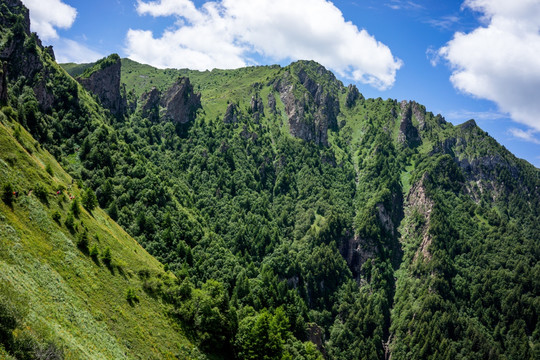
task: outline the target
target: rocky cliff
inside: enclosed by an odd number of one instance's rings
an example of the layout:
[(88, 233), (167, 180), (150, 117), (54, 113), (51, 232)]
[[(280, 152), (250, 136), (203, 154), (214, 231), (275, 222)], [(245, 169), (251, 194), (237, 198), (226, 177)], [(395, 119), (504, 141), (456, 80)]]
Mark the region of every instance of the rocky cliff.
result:
[(226, 123), (237, 123), (240, 115), (240, 112), (237, 105), (233, 103), (229, 103), (227, 107), (223, 120)]
[(121, 76), (121, 62), (118, 55), (114, 54), (97, 62), (92, 68), (88, 69), (77, 79), (85, 89), (96, 95), (103, 106), (111, 111), (115, 115), (120, 115), (126, 110), (126, 100), (121, 94), (121, 88), (120, 84)]
[(398, 142), (407, 146), (412, 147), (418, 146), (421, 142), (421, 138), (419, 134), (418, 129), (413, 125), (412, 118), (414, 105), (411, 102), (403, 101), (401, 103), (401, 116), (399, 132), (398, 137)]
[(172, 85), (162, 97), (159, 104), (164, 108), (161, 115), (165, 119), (177, 123), (184, 124), (195, 119), (197, 110), (201, 107), (200, 94), (195, 93), (189, 79), (185, 77), (181, 77)]
[(7, 79), (6, 75), (7, 71), (7, 64), (5, 63), (1, 63), (0, 66), (0, 104), (7, 102)]
[(139, 102), (141, 105), (141, 114), (144, 118), (148, 118), (150, 121), (154, 122), (159, 119), (159, 105), (161, 97), (161, 92), (154, 87), (151, 90), (141, 95)]
[[(274, 89), (278, 91), (281, 99), (285, 106), (285, 110), (288, 117), (291, 135), (307, 141), (312, 141), (320, 145), (328, 146), (328, 129), (337, 129), (337, 117), (340, 111), (339, 101), (336, 96), (337, 92), (331, 90), (339, 87), (338, 82), (333, 75), (322, 66), (313, 62), (299, 62), (290, 67), (290, 72), (286, 72), (284, 77), (274, 83)], [(323, 82), (332, 86), (324, 86)]]
[(350, 84), (347, 90), (348, 90), (346, 99), (345, 104), (347, 108), (353, 108), (356, 103), (358, 99), (363, 99), (363, 97), (360, 93), (356, 85)]
[[(20, 79), (31, 83), (36, 98), (42, 110), (48, 110), (54, 101), (54, 97), (51, 89), (47, 87), (47, 80), (51, 75), (50, 69), (44, 65), (42, 59), (54, 61), (54, 53), (51, 47), (44, 48), (41, 42), (35, 33), (31, 33), (30, 28), (29, 12), (20, 0), (8, 0), (0, 9), (0, 26), (5, 34), (7, 34), (6, 41), (0, 49), (0, 61), (5, 61), (6, 63), (2, 70), (5, 81), (1, 80), (4, 84), (10, 80)], [(5, 91), (5, 85), (4, 85), (2, 90)]]

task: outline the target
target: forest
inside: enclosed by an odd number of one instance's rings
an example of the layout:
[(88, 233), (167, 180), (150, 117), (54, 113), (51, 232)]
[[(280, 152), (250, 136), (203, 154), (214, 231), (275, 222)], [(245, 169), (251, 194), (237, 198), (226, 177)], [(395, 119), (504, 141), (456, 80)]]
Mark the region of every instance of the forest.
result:
[[(517, 158), (477, 126), (474, 120), (455, 126), (414, 101), (366, 99), (355, 86), (347, 86), (315, 61), (298, 61), (286, 67), (264, 66), (212, 71), (161, 70), (112, 55), (93, 64), (58, 64), (25, 28), (23, 15), (2, 3), (2, 47), (16, 49), (5, 62), (7, 95), (1, 102), (2, 122), (22, 127), (67, 170), (83, 193), (82, 206), (90, 211), (99, 206), (162, 264), (169, 277), (142, 271), (141, 291), (167, 304), (167, 314), (207, 358), (250, 359), (540, 359), (540, 170)], [(116, 100), (124, 104), (120, 113), (107, 108), (100, 92), (91, 92), (80, 85), (98, 75), (120, 70)], [(76, 205), (60, 221), (76, 233), (81, 232)], [(14, 184), (4, 185), (4, 203), (9, 204)], [(0, 335), (8, 331), (0, 313)]]

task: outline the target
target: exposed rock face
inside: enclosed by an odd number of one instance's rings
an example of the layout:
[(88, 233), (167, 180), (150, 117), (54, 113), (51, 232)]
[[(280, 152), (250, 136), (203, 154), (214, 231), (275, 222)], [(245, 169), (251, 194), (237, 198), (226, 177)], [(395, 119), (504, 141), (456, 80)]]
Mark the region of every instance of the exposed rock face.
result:
[(250, 112), (255, 120), (259, 120), (260, 116), (264, 116), (264, 107), (262, 99), (260, 98), (258, 94), (256, 96), (252, 96), (250, 104)]
[(453, 150), (457, 142), (456, 138), (450, 137), (452, 138), (447, 138), (440, 142), (434, 146), (432, 151), (430, 152), (431, 154), (442, 153), (452, 155), (450, 156), (455, 157), (455, 154)]
[(356, 235), (351, 237), (346, 241), (341, 242), (339, 250), (341, 254), (346, 261), (348, 266), (351, 271), (354, 278), (359, 281), (361, 277), (361, 269), (363, 264), (369, 259), (374, 258), (378, 252), (377, 247)]
[(226, 123), (234, 123), (238, 122), (239, 114), (240, 116), (239, 110), (236, 104), (232, 103), (231, 102), (228, 106), (226, 111), (224, 117), (223, 121)]
[(446, 124), (446, 120), (445, 119), (441, 114), (437, 114), (435, 118), (436, 121), (440, 124), (442, 124), (440, 125)]
[(378, 215), (379, 220), (386, 232), (392, 235), (393, 237), (395, 234), (395, 228), (394, 223), (391, 216), (388, 212), (385, 207), (382, 203), (378, 203), (376, 204)]
[(275, 97), (273, 93), (269, 93), (268, 98), (268, 107), (270, 111), (272, 114), (276, 114), (276, 101)]
[[(30, 22), (29, 11), (23, 4), (21, 0), (3, 0), (3, 1), (12, 14), (22, 14), (24, 19), (22, 23), (25, 32), (28, 36), (31, 34), (30, 29)], [(15, 19), (13, 19), (5, 14), (2, 15), (4, 16), (0, 16), (0, 25), (7, 27), (13, 27)]]
[[(375, 209), (378, 222), (387, 234), (384, 247), (391, 250), (392, 256), (391, 261), (393, 265), (397, 267), (401, 260), (402, 250), (399, 241), (399, 234), (397, 228), (403, 217), (403, 198), (401, 193), (392, 195), (391, 204), (390, 206), (380, 203), (375, 204)], [(366, 239), (356, 234), (353, 236), (349, 236), (340, 242), (339, 251), (344, 258), (356, 281), (361, 282), (362, 267), (367, 260), (376, 258), (380, 254), (380, 250), (378, 242), (371, 239)]]
[(312, 343), (316, 345), (317, 349), (318, 350), (322, 352), (323, 350), (324, 352), (323, 343), (323, 329), (316, 324), (314, 323), (310, 323), (307, 328), (308, 328), (309, 339)]
[(410, 147), (416, 147), (421, 143), (421, 139), (418, 130), (414, 126), (412, 122), (412, 104), (402, 100), (401, 105), (401, 115), (400, 128), (398, 136), (398, 141), (401, 143)]
[(195, 119), (197, 110), (201, 107), (200, 94), (194, 93), (192, 85), (187, 77), (182, 77), (177, 80), (166, 92), (161, 99), (160, 105), (166, 109), (162, 115), (165, 120), (169, 120), (175, 123), (185, 124)]
[(471, 119), (460, 125), (460, 128), (465, 131), (470, 131), (478, 127), (474, 119)]
[(159, 105), (161, 97), (161, 92), (154, 87), (150, 91), (141, 95), (140, 102), (142, 105), (142, 116), (149, 119), (151, 121), (155, 122), (159, 120)]
[[(328, 145), (328, 137), (327, 133), (328, 129), (333, 129), (337, 128), (337, 117), (340, 111), (339, 103), (338, 99), (321, 85), (311, 78), (303, 68), (297, 74), (303, 88), (308, 91), (303, 92), (303, 96), (299, 97), (295, 96), (295, 90), (302, 90), (296, 88), (296, 85), (287, 79), (288, 74), (275, 85), (275, 89), (279, 91), (281, 99), (285, 105), (285, 110), (289, 119), (289, 125), (291, 134), (306, 141), (312, 141), (320, 145)], [(323, 74), (328, 71), (319, 65), (316, 71), (317, 74)]]
[[(422, 254), (424, 261), (429, 261), (432, 256), (429, 250), (432, 240), (428, 230), (432, 211), (435, 203), (427, 196), (424, 182), (429, 177), (426, 173), (422, 178), (422, 179), (413, 185), (408, 195), (405, 210), (405, 215), (409, 217), (415, 216), (419, 218), (420, 223), (412, 225), (404, 229), (403, 239), (409, 238), (415, 234), (418, 234), (422, 239), (420, 246), (414, 255), (413, 262)], [(415, 228), (412, 226), (418, 226)]]
[(55, 54), (53, 48), (53, 46), (46, 46), (48, 47), (44, 47), (45, 52), (50, 56), (53, 61), (56, 61)]
[[(36, 98), (42, 110), (48, 110), (55, 100), (51, 90), (46, 87), (47, 80), (50, 76), (50, 71), (44, 65), (36, 48), (39, 48), (43, 50), (54, 58), (54, 53), (52, 47), (44, 48), (36, 34), (32, 34), (30, 30), (30, 21), (28, 9), (24, 6), (20, 0), (7, 0), (2, 2), (8, 6), (0, 8), (2, 12), (2, 16), (0, 16), (0, 26), (13, 29), (13, 36), (10, 42), (3, 47), (0, 53), (0, 61), (5, 60), (7, 65), (2, 68), (3, 75), (2, 76), (3, 88), (0, 92), (0, 98), (2, 97), (1, 92), (5, 90), (8, 78), (12, 80), (19, 79), (23, 77), (28, 81), (33, 81), (36, 77), (42, 79), (32, 84)], [(17, 17), (8, 14), (22, 15), (24, 20), (20, 24), (20, 26), (16, 25)], [(7, 9), (5, 15), (3, 9)]]
[(3, 104), (7, 102), (7, 87), (8, 87), (7, 83), (7, 79), (6, 75), (7, 71), (7, 64), (2, 62), (1, 64), (0, 62), (0, 104)]
[(117, 57), (115, 62), (112, 64), (96, 71), (87, 78), (79, 78), (77, 79), (85, 89), (96, 95), (99, 99), (103, 107), (109, 109), (113, 114), (118, 115), (122, 114), (125, 110), (126, 106), (126, 100), (121, 95), (121, 87), (120, 83), (121, 75), (121, 62), (119, 57)]
[(33, 88), (35, 96), (42, 109), (49, 109), (53, 105), (55, 98), (53, 94), (46, 86), (46, 81), (47, 80), (43, 79), (37, 83)]
[(412, 110), (412, 114), (417, 118), (419, 125), (419, 130), (422, 131), (426, 129), (425, 116), (426, 113), (425, 108), (420, 105), (417, 102), (413, 101), (411, 103)]
[(347, 108), (351, 108), (355, 106), (358, 99), (363, 97), (360, 93), (356, 86), (352, 84), (351, 83), (348, 87), (348, 91), (345, 104)]

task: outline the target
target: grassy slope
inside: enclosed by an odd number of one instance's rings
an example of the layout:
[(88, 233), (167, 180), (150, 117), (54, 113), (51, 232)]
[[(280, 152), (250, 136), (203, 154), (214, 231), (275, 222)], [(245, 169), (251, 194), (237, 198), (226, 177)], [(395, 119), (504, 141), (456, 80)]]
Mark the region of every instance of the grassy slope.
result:
[[(133, 90), (138, 99), (145, 92), (155, 87), (161, 91), (166, 91), (179, 76), (189, 77), (190, 81), (193, 85), (196, 92), (200, 92), (202, 105), (207, 111), (207, 117), (212, 118), (219, 115), (223, 116), (227, 107), (227, 101), (244, 101), (239, 105), (245, 108), (249, 103), (254, 90), (252, 86), (256, 82), (264, 85), (283, 69), (278, 66), (262, 66), (250, 67), (232, 70), (223, 70), (215, 69), (211, 71), (201, 71), (182, 69), (178, 70), (172, 69), (158, 69), (148, 65), (140, 64), (129, 59), (122, 59), (122, 80), (128, 91)], [(261, 92), (261, 96), (265, 102), (268, 95), (268, 89), (266, 88)], [(219, 113), (214, 109), (221, 109)], [(223, 89), (228, 89), (224, 93)]]
[[(156, 275), (166, 276), (160, 263), (152, 257), (99, 208), (90, 213), (83, 209), (77, 223), (78, 233), (71, 234), (63, 224), (71, 204), (67, 195), (55, 196), (55, 188), (62, 186), (79, 199), (81, 191), (50, 154), (35, 145), (35, 141), (21, 128), (20, 143), (12, 136), (16, 125), (0, 114), (0, 184), (11, 183), (20, 194), (12, 208), (0, 201), (0, 283), (4, 284), (0, 297), (9, 293), (16, 298), (18, 310), (25, 314), (23, 321), (26, 328), (44, 334), (64, 348), (66, 358), (94, 359), (153, 358), (172, 358), (179, 353), (186, 357), (197, 352), (165, 315), (164, 306), (144, 293), (138, 271), (147, 270)], [(76, 239), (82, 231), (82, 223), (88, 230), (90, 245), (97, 244), (100, 251), (110, 246), (114, 265), (109, 269), (100, 258), (96, 262), (76, 248)], [(45, 205), (31, 192), (38, 182), (43, 184), (48, 192), (49, 205)], [(133, 288), (141, 301), (130, 305), (126, 299), (127, 288)], [(61, 213), (60, 225), (51, 219), (54, 211)], [(49, 175), (45, 170), (47, 164), (51, 165), (53, 176)], [(0, 348), (0, 357), (5, 355)]]
[(62, 64), (62, 68), (63, 68), (74, 78), (82, 74), (87, 69), (94, 65), (96, 63), (86, 63), (82, 64), (70, 63), (66, 63)]

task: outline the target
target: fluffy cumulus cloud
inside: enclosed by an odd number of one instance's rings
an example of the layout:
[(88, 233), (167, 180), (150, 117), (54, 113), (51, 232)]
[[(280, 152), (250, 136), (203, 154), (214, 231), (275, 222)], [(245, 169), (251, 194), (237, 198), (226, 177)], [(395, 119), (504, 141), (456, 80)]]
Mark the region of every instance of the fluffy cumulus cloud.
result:
[(156, 37), (151, 31), (130, 29), (126, 41), (126, 52), (130, 58), (160, 67), (192, 68), (201, 70), (216, 68), (235, 68), (258, 63), (254, 58), (263, 57), (274, 61), (312, 59), (330, 68), (343, 77), (371, 85), (379, 89), (386, 89), (392, 86), (395, 80), (396, 71), (402, 66), (401, 60), (395, 58), (388, 47), (377, 40), (366, 31), (345, 20), (340, 10), (327, 0), (230, 0), (208, 1), (198, 8), (189, 0), (163, 0), (150, 2), (138, 0), (137, 10), (140, 15), (163, 16), (176, 16), (175, 25)]
[(448, 61), (453, 70), (451, 81), (456, 88), (468, 94), (493, 101), (498, 104), (501, 111), (509, 113), (514, 121), (530, 126), (531, 132), (512, 131), (514, 135), (524, 139), (532, 139), (532, 134), (540, 131), (540, 0), (466, 0), (464, 6), (480, 13), (484, 25), (469, 33), (456, 33), (451, 41), (439, 50), (439, 55)]
[(56, 28), (70, 28), (75, 20), (77, 14), (76, 9), (64, 3), (60, 0), (23, 0), (23, 3), (29, 8), (30, 12), (31, 27), (33, 31), (37, 33), (42, 40), (51, 40), (59, 38)]
[(510, 134), (519, 139), (529, 142), (540, 145), (540, 140), (537, 139), (534, 135), (534, 130), (523, 131), (522, 129), (512, 128), (508, 130)]

